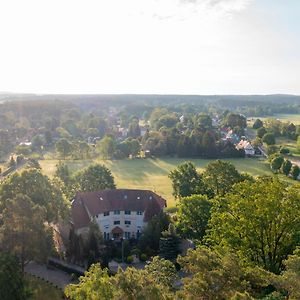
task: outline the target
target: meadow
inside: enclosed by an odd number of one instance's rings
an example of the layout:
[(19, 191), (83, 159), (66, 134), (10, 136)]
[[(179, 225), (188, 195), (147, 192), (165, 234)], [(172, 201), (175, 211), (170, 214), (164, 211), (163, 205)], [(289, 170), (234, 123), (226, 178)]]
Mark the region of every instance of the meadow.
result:
[[(168, 177), (169, 172), (185, 161), (187, 159), (169, 158), (162, 158), (160, 159), (141, 159), (107, 160), (67, 160), (64, 162), (68, 165), (71, 172), (75, 172), (84, 168), (93, 163), (101, 163), (105, 165), (111, 170), (116, 182), (118, 188), (148, 189), (156, 192), (166, 199), (169, 207), (175, 206), (175, 201), (172, 192), (171, 180)], [(242, 158), (240, 159), (223, 159), (232, 163), (233, 163), (240, 172), (246, 172), (254, 176), (271, 174), (268, 164), (260, 160), (252, 158)], [(58, 160), (54, 159), (47, 159), (39, 161), (44, 173), (51, 177), (54, 175)], [(211, 160), (205, 159), (188, 159), (194, 163), (199, 171), (203, 170)]]

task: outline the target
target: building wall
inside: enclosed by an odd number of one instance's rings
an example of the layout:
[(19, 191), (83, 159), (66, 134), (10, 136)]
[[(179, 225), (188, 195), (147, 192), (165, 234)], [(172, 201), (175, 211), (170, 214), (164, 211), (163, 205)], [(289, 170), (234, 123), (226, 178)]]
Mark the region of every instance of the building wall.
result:
[[(103, 213), (94, 216), (95, 220), (99, 226), (100, 230), (106, 238), (108, 233), (110, 238), (112, 238), (112, 234), (111, 231), (116, 227), (120, 227), (124, 233), (123, 237), (128, 239), (128, 232), (131, 237), (137, 237), (138, 233), (142, 231), (143, 227), (147, 224), (143, 221), (144, 217), (144, 212), (140, 212), (141, 214), (140, 216), (137, 211), (131, 211), (130, 215), (126, 214), (125, 215), (125, 211), (118, 211), (121, 213), (117, 215), (114, 211), (110, 211), (108, 216)], [(114, 224), (115, 221), (119, 221), (121, 224)], [(125, 221), (130, 221), (131, 224), (125, 224)]]

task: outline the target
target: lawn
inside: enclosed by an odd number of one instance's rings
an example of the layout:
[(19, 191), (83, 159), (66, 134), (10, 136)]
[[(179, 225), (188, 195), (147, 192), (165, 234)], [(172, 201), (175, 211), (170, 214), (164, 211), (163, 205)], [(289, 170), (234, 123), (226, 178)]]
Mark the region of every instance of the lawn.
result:
[(32, 276), (28, 275), (26, 275), (27, 282), (29, 283), (29, 286), (32, 291), (33, 294), (31, 299), (34, 300), (42, 300), (40, 299), (47, 300), (60, 300), (64, 299), (62, 291), (49, 284), (42, 280)]
[[(76, 171), (85, 167), (94, 162), (105, 164), (113, 173), (118, 188), (126, 188), (147, 189), (155, 191), (167, 200), (169, 206), (174, 206), (175, 204), (172, 194), (172, 189), (171, 182), (168, 177), (169, 172), (185, 161), (185, 159), (169, 158), (165, 158), (163, 159), (141, 159), (129, 160), (131, 159), (108, 161), (96, 160), (92, 161), (90, 160), (66, 161), (71, 171)], [(268, 174), (272, 174), (267, 164), (257, 159), (246, 158), (244, 159), (228, 159), (224, 160), (233, 163), (240, 172), (246, 172), (254, 176)], [(40, 164), (44, 173), (51, 177), (54, 175), (56, 166), (58, 160), (49, 160), (41, 160)], [(199, 171), (206, 167), (206, 165), (212, 160), (198, 159), (190, 159), (196, 166)]]
[(271, 119), (277, 119), (284, 122), (291, 122), (295, 124), (296, 125), (300, 125), (300, 114), (274, 114), (276, 115), (265, 117), (253, 117), (254, 120), (258, 118), (262, 120)]

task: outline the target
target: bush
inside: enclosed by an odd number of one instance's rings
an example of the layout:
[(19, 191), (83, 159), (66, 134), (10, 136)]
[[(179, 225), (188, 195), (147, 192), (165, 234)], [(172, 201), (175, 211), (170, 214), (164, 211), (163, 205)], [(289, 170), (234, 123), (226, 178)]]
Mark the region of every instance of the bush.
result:
[(146, 261), (148, 257), (147, 256), (145, 253), (142, 253), (140, 256), (140, 260), (144, 262)]
[(274, 145), (276, 143), (274, 134), (272, 133), (266, 133), (262, 138), (262, 142), (267, 144), (268, 146), (270, 145)]
[(283, 147), (281, 147), (279, 152), (282, 154), (289, 154), (290, 152), (291, 151), (287, 148)]
[(131, 264), (133, 261), (134, 260), (132, 255), (131, 255), (126, 258), (126, 262), (129, 264)]

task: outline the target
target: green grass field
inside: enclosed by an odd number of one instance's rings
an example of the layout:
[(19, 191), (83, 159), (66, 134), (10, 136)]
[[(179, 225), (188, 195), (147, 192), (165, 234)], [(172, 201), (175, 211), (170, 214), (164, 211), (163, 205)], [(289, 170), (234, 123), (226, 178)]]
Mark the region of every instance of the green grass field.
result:
[[(185, 159), (169, 158), (162, 159), (146, 159), (103, 161), (102, 160), (66, 161), (71, 171), (77, 171), (93, 163), (103, 163), (112, 171), (118, 188), (128, 188), (147, 189), (155, 191), (168, 201), (168, 206), (174, 206), (175, 204), (172, 194), (172, 188), (170, 179), (168, 177), (169, 172), (185, 161)], [(267, 164), (256, 159), (248, 158), (244, 159), (226, 159), (226, 161), (233, 163), (240, 172), (246, 172), (254, 176), (268, 174), (272, 174)], [(50, 177), (54, 175), (58, 160), (51, 160), (41, 160), (40, 164), (44, 173)], [(198, 170), (203, 170), (211, 160), (199, 159), (190, 159), (196, 166)]]
[(264, 120), (272, 118), (273, 119), (277, 119), (284, 122), (291, 122), (295, 124), (295, 125), (299, 125), (300, 123), (300, 114), (275, 114), (275, 115), (267, 117), (253, 117), (254, 121), (257, 118)]

